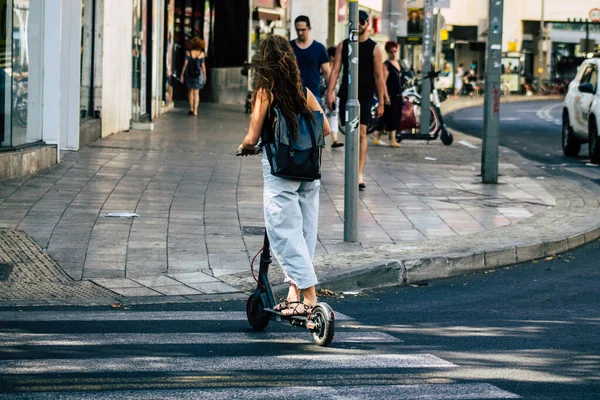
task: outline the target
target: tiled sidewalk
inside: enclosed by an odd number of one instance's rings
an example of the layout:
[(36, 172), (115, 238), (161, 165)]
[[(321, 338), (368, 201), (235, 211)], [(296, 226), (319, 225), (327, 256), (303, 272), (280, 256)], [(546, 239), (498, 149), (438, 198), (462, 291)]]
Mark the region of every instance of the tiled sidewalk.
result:
[[(262, 246), (262, 180), (259, 157), (236, 158), (233, 153), (247, 131), (248, 121), (242, 107), (204, 104), (198, 118), (188, 117), (182, 109), (159, 118), (154, 131), (130, 131), (111, 136), (75, 153), (63, 153), (62, 164), (35, 176), (0, 183), (0, 227), (24, 230), (42, 246), (74, 280), (90, 279), (124, 296), (159, 295), (188, 295), (237, 291), (218, 278), (248, 270), (248, 262)], [(400, 149), (370, 146), (366, 172), (367, 191), (362, 192), (359, 212), (360, 244), (343, 243), (343, 149), (326, 149), (322, 182), (318, 256), (373, 248), (383, 245), (447, 238), (457, 241), (463, 235), (484, 232), (512, 224), (541, 212), (556, 204), (553, 195), (547, 191), (543, 181), (527, 174), (512, 163), (515, 154), (501, 154), (501, 185), (481, 185), (479, 176), (480, 149), (460, 145), (446, 147), (439, 142), (403, 142)], [(112, 212), (136, 212), (140, 218), (110, 218), (103, 215)]]

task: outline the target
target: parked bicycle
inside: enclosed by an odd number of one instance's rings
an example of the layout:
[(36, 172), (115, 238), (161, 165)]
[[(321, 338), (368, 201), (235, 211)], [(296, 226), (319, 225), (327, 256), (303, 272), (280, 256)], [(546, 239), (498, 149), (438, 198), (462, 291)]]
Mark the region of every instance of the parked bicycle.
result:
[(22, 127), (26, 127), (27, 123), (28, 107), (28, 77), (19, 77), (13, 79), (13, 91), (14, 95), (13, 106), (13, 115), (18, 125)]

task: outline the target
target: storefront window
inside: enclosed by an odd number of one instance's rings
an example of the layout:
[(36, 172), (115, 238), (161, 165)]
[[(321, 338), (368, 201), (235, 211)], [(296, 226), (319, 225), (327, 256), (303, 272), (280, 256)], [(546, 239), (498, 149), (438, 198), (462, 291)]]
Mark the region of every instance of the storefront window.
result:
[(96, 0), (81, 0), (81, 10), (82, 14), (81, 25), (81, 60), (80, 77), (81, 87), (80, 110), (80, 118), (94, 117), (94, 63), (95, 39), (94, 35), (95, 25), (95, 16)]
[(13, 5), (12, 48), (12, 146), (16, 147), (27, 143), (28, 90), (29, 74), (29, 43), (28, 26), (30, 11), (29, 4), (29, 0), (15, 0)]
[(11, 12), (11, 6), (7, 0), (0, 0), (0, 92), (0, 147), (10, 147), (11, 105), (11, 80), (10, 76), (11, 66), (11, 39), (10, 30), (12, 13)]
[[(37, 32), (33, 34), (34, 38), (39, 30), (39, 24), (30, 25), (31, 15), (30, 0), (0, 0), (0, 64), (2, 71), (0, 79), (0, 102), (2, 110), (2, 117), (0, 135), (0, 147), (9, 148), (21, 146), (31, 143), (38, 142), (41, 138), (41, 129), (29, 131), (31, 118), (29, 111), (29, 101), (30, 93), (29, 86), (31, 73), (30, 64), (31, 44), (31, 32)], [(41, 73), (41, 67), (39, 66), (34, 70)]]

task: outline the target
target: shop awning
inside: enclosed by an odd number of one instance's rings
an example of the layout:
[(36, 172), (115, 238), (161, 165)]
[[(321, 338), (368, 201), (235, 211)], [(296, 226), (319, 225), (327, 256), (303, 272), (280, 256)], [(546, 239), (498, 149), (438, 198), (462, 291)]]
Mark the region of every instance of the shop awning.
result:
[(278, 21), (282, 19), (281, 14), (278, 10), (272, 10), (258, 7), (255, 11), (255, 19), (269, 21)]

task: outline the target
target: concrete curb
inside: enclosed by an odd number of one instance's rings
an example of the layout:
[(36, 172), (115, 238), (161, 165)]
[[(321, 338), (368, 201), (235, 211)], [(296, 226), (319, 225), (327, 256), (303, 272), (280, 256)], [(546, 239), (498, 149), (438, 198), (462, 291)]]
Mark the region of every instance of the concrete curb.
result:
[(575, 249), (585, 244), (590, 243), (600, 238), (600, 221), (599, 226), (594, 229), (567, 237), (542, 241), (535, 243), (526, 243), (488, 250), (449, 254), (445, 256), (439, 256), (399, 259), (384, 259), (340, 273), (333, 273), (321, 278), (320, 286), (336, 291), (357, 290), (363, 290), (410, 284), (489, 270), (514, 265), (561, 254)]
[[(448, 100), (441, 104), (441, 111), (444, 116), (451, 113), (471, 107), (480, 106), (484, 104), (484, 96), (481, 97), (465, 99), (458, 101)], [(541, 96), (536, 95), (528, 97), (522, 96), (517, 96), (501, 97), (500, 99), (501, 103), (526, 102), (533, 101), (556, 100), (560, 100), (564, 99), (564, 96), (559, 96), (555, 95), (549, 96)]]
[[(567, 233), (561, 237), (552, 237), (514, 245), (509, 245), (492, 249), (483, 249), (479, 251), (451, 252), (446, 256), (441, 256), (395, 259), (386, 259), (364, 265), (339, 274), (334, 273), (321, 278), (321, 285), (336, 290), (367, 289), (420, 282), (427, 280), (438, 279), (513, 265), (557, 255), (577, 248), (600, 238), (600, 215), (592, 222), (594, 226), (590, 229)], [(471, 107), (479, 106), (485, 103), (483, 98), (476, 98), (459, 104), (451, 103), (446, 107), (442, 107), (443, 116)], [(502, 97), (501, 102), (516, 102), (550, 100), (561, 100), (563, 96)]]

